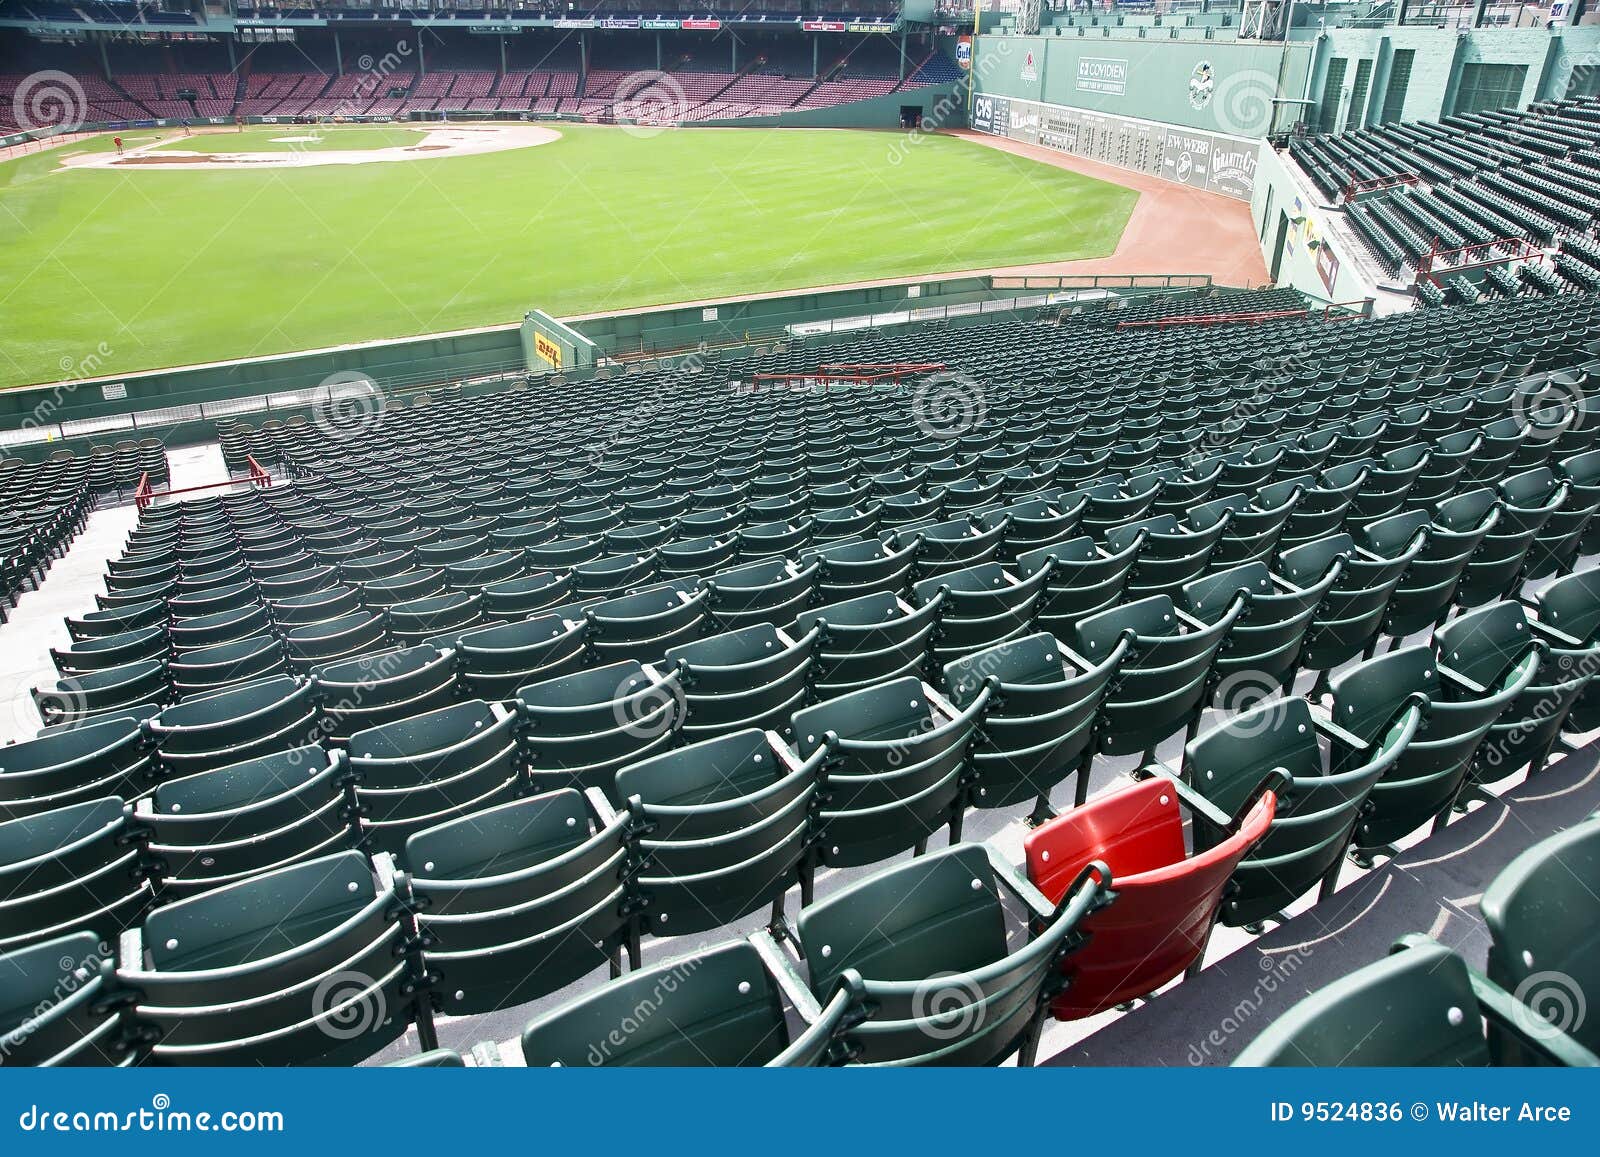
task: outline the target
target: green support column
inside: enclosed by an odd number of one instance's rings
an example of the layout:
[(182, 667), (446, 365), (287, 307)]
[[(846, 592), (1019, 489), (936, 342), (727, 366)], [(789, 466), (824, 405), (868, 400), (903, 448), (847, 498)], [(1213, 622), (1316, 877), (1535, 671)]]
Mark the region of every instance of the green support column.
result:
[(736, 74), (738, 71), (738, 55), (737, 48), (738, 44), (736, 34), (730, 34), (731, 56), (731, 71)]
[(899, 56), (899, 79), (903, 82), (906, 78), (906, 53), (907, 33), (903, 24), (900, 35)]
[(502, 77), (507, 70), (507, 52), (506, 45), (507, 37), (503, 34), (498, 37), (499, 44), (500, 66), (500, 70)]
[(336, 74), (341, 77), (344, 75), (342, 59), (342, 47), (339, 32), (335, 29), (334, 36), (334, 43), (336, 63)]
[(661, 35), (658, 31), (655, 35), (655, 45), (656, 71), (663, 71), (663, 65), (662, 42)]
[(238, 68), (237, 58), (235, 44), (236, 36), (229, 36), (226, 41), (228, 49), (230, 72), (236, 73)]
[(109, 61), (106, 46), (107, 39), (103, 34), (96, 37), (98, 43), (102, 65), (103, 72), (109, 79), (110, 75)]
[(586, 93), (586, 87), (588, 60), (587, 45), (587, 33), (580, 32), (579, 42), (580, 54), (580, 91)]
[(814, 81), (818, 78), (819, 72), (820, 48), (820, 34), (813, 34), (813, 67), (812, 78)]
[(419, 75), (426, 75), (426, 70), (425, 53), (422, 35), (419, 34), (417, 41), (419, 65)]

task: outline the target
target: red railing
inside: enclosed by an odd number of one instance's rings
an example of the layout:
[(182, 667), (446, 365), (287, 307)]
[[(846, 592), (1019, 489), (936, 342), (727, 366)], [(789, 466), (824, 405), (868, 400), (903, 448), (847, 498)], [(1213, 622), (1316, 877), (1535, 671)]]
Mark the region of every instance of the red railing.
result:
[(897, 382), (911, 376), (941, 371), (947, 368), (946, 363), (834, 363), (819, 366), (816, 371), (804, 373), (770, 374), (755, 374), (752, 379), (757, 382), (834, 382), (855, 384), (892, 381)]
[(1366, 317), (1372, 303), (1370, 298), (1356, 301), (1332, 303), (1325, 306), (1320, 312), (1324, 321), (1342, 320)]
[(1310, 316), (1310, 310), (1301, 309), (1197, 315), (1182, 315), (1153, 319), (1118, 322), (1117, 329), (1152, 328), (1166, 328), (1170, 326), (1241, 324), (1249, 324), (1282, 319), (1302, 318)]
[(1422, 183), (1420, 176), (1413, 173), (1404, 173), (1350, 182), (1341, 192), (1342, 203), (1349, 203), (1364, 193), (1374, 192), (1406, 185), (1414, 185)]
[(249, 474), (247, 478), (231, 478), (224, 481), (158, 492), (154, 490), (147, 472), (143, 474), (135, 493), (136, 506), (141, 510), (153, 504), (156, 499), (243, 485), (265, 489), (273, 486), (274, 481), (270, 473), (251, 456), (247, 456)]
[(1525, 238), (1506, 238), (1452, 249), (1440, 249), (1437, 244), (1418, 260), (1415, 282), (1419, 283), (1425, 278), (1437, 285), (1440, 274), (1453, 274), (1472, 269), (1479, 269), (1542, 256), (1540, 249)]

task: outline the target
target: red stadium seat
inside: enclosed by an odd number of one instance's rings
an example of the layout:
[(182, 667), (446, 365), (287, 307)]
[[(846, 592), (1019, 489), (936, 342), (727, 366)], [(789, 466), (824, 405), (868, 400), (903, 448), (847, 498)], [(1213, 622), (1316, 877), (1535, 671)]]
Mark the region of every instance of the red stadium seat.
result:
[[(1088, 1017), (1152, 992), (1183, 972), (1202, 955), (1225, 888), (1238, 862), (1266, 833), (1275, 813), (1276, 795), (1264, 786), (1231, 821), (1169, 777), (1156, 775), (1125, 788), (1101, 795), (1030, 832), (1024, 839), (1027, 876), (1052, 903), (1057, 902), (1084, 866), (1097, 859), (1109, 864), (1115, 881), (1116, 902), (1083, 922), (1089, 943), (1064, 963), (1069, 985), (1052, 1003), (1052, 1013), (1060, 1021)], [(1179, 797), (1199, 822), (1223, 824), (1232, 834), (1203, 853), (1191, 856), (1186, 849)]]

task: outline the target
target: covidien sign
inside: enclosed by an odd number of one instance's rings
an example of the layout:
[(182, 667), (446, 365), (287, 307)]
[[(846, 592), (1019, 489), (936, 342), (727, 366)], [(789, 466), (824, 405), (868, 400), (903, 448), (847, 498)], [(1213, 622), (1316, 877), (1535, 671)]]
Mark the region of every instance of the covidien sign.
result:
[(1126, 59), (1084, 57), (1079, 59), (1076, 82), (1076, 90), (1104, 95), (1122, 96), (1126, 94), (1127, 74), (1127, 63)]

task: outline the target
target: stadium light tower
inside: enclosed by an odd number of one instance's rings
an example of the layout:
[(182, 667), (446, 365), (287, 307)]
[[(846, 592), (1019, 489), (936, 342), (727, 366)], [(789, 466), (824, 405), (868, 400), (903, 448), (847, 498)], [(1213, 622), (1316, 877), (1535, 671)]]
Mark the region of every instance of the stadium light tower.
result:
[(1294, 0), (1244, 0), (1241, 12), (1238, 36), (1238, 40), (1265, 40), (1280, 41), (1286, 38), (1292, 19)]

